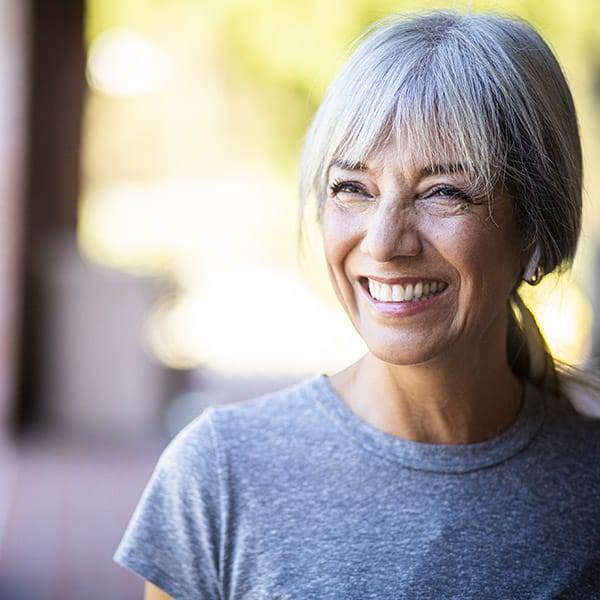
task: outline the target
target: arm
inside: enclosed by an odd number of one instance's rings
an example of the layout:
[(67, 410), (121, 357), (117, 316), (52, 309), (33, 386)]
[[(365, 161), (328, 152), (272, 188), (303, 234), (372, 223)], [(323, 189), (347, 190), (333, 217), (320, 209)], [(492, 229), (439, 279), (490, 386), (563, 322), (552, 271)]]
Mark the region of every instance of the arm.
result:
[(146, 581), (145, 587), (145, 591), (144, 600), (173, 600), (170, 596), (166, 594), (158, 588)]

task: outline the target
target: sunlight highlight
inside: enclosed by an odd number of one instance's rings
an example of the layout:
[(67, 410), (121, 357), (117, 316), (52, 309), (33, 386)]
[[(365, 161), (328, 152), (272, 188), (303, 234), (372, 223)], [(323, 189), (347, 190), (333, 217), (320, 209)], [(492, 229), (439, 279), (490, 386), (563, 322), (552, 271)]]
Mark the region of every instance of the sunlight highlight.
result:
[(161, 88), (168, 78), (171, 68), (169, 59), (165, 51), (158, 45), (134, 33), (121, 29), (110, 29), (95, 39), (89, 51), (86, 73), (89, 85), (97, 90), (113, 96), (135, 96), (151, 93)]

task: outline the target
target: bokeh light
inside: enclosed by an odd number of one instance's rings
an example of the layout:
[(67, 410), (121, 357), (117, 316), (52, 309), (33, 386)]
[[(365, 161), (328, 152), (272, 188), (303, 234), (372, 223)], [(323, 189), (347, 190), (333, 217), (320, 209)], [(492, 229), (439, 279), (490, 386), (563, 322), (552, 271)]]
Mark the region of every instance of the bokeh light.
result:
[(133, 96), (146, 94), (157, 90), (165, 84), (169, 76), (170, 66), (167, 54), (156, 44), (134, 33), (120, 29), (111, 29), (98, 36), (89, 49), (86, 73), (89, 85), (98, 91), (116, 96)]

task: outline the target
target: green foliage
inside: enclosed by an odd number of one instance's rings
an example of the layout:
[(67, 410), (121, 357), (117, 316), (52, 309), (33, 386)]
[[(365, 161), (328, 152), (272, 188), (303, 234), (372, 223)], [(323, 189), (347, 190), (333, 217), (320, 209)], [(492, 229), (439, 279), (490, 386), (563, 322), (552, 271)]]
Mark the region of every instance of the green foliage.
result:
[[(132, 29), (171, 47), (174, 60), (186, 68), (190, 78), (194, 75), (195, 64), (209, 60), (219, 75), (219, 91), (231, 115), (231, 131), (224, 131), (223, 136), (235, 135), (235, 144), (263, 164), (268, 164), (284, 173), (291, 174), (295, 166), (303, 134), (331, 78), (341, 63), (352, 41), (373, 21), (392, 12), (438, 7), (509, 12), (530, 20), (555, 48), (571, 82), (580, 113), (588, 164), (599, 162), (597, 81), (599, 71), (600, 39), (597, 26), (600, 21), (600, 2), (593, 0), (566, 2), (562, 0), (477, 0), (462, 4), (455, 1), (383, 0), (88, 0), (86, 28), (88, 43), (104, 30), (114, 26)], [(588, 188), (599, 186), (590, 172), (588, 179)], [(180, 54), (173, 50), (179, 44)]]

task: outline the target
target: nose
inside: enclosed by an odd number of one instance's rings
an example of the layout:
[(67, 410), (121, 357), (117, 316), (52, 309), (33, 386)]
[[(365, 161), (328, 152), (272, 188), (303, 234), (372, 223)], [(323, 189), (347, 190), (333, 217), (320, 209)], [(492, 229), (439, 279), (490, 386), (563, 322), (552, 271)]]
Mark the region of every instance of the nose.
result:
[(397, 202), (389, 203), (384, 202), (378, 206), (367, 223), (367, 227), (360, 246), (361, 250), (378, 262), (386, 262), (395, 258), (417, 256), (422, 250), (421, 238), (419, 234), (418, 219), (413, 206), (407, 205), (400, 206)]

